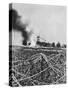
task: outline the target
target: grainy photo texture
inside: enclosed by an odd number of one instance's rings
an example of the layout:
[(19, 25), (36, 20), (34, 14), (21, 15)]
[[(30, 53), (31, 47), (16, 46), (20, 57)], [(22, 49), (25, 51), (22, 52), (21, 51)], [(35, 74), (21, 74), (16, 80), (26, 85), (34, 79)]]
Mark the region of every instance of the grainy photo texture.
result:
[(9, 5), (9, 86), (15, 87), (24, 86), (33, 86), (40, 85), (65, 84), (66, 82), (66, 7), (64, 6), (57, 6), (47, 5), (29, 4), (18, 3), (14, 3)]

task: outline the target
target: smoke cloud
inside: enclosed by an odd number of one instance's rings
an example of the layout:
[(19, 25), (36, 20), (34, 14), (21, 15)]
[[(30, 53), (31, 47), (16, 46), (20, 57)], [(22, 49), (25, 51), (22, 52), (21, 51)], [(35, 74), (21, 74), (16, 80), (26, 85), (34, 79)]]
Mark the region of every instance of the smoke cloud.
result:
[(23, 24), (20, 19), (21, 19), (21, 16), (19, 16), (16, 10), (12, 9), (10, 10), (9, 11), (9, 32), (11, 32), (13, 30), (11, 29), (22, 32), (22, 37), (24, 37), (23, 43), (21, 44), (26, 45), (27, 45), (27, 41), (29, 40), (29, 35), (27, 31), (26, 30), (27, 24)]

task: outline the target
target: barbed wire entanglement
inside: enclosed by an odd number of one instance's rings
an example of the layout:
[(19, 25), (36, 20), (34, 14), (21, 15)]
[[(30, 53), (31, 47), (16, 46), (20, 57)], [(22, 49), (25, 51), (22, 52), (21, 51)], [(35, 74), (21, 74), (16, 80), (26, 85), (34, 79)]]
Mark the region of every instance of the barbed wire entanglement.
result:
[[(59, 50), (55, 51), (57, 50), (52, 51), (54, 50), (48, 50), (45, 48), (46, 49), (42, 48), (30, 48), (28, 47), (27, 49), (23, 47), (20, 50), (18, 49), (19, 50), (9, 49), (12, 50), (12, 58), (10, 58), (9, 62), (13, 63), (11, 64), (13, 65), (8, 67), (11, 67), (9, 71), (10, 72), (11, 72), (9, 76), (10, 80), (9, 78), (10, 82), (12, 82), (10, 86), (14, 86), (12, 87), (19, 86), (29, 86), (42, 85), (55, 84), (59, 84), (66, 83), (66, 50), (61, 50), (61, 51)], [(17, 49), (18, 46), (12, 46), (16, 49)]]

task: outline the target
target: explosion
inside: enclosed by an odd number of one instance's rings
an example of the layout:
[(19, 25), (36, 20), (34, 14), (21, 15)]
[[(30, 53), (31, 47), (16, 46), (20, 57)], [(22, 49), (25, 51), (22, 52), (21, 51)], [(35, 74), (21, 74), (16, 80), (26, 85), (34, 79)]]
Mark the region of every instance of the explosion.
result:
[(9, 11), (9, 31), (12, 35), (11, 34), (12, 40), (12, 45), (20, 45), (33, 47), (32, 46), (34, 47), (36, 43), (35, 37), (32, 30), (29, 28), (29, 24), (25, 23), (24, 24), (22, 20), (21, 22), (21, 16), (19, 16), (16, 10), (12, 9), (10, 10)]

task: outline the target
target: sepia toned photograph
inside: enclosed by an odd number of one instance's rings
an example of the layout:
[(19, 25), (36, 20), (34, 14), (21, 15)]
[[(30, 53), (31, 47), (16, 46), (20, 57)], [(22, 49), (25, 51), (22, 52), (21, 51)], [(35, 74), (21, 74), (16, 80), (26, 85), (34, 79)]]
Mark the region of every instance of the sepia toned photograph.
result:
[(47, 5), (33, 4), (15, 3), (10, 3), (12, 4), (9, 4), (9, 86), (13, 87), (28, 86), (32, 86), (49, 85), (66, 84), (66, 50), (67, 46), (66, 37), (66, 6)]

